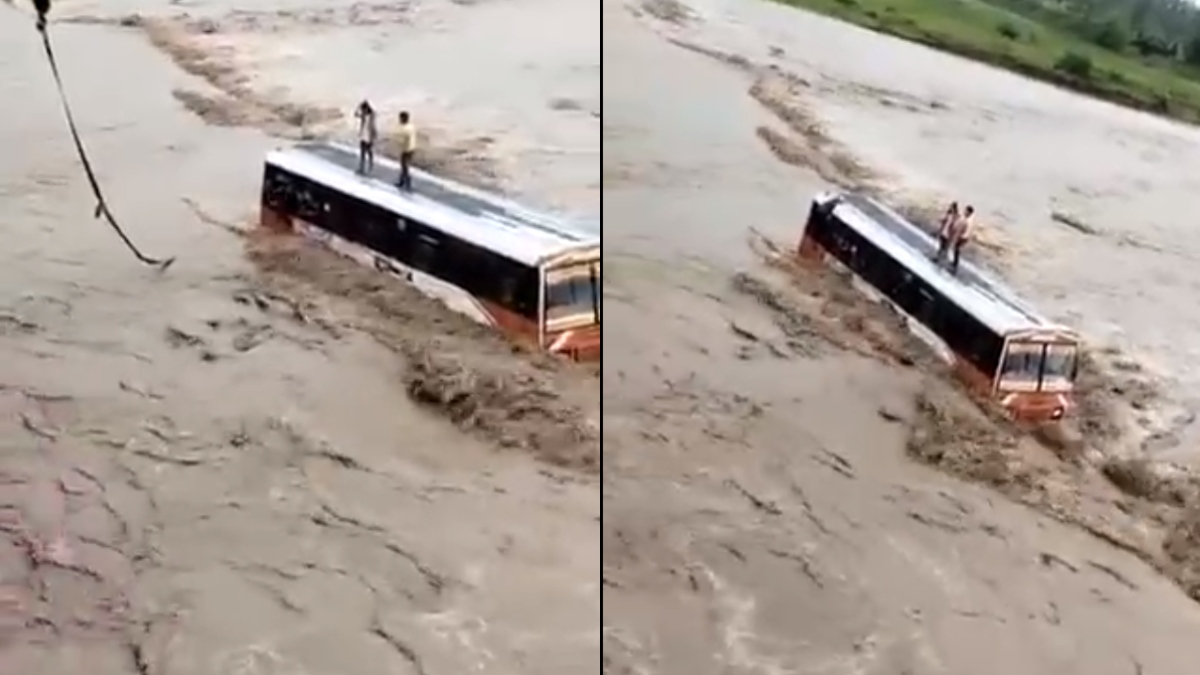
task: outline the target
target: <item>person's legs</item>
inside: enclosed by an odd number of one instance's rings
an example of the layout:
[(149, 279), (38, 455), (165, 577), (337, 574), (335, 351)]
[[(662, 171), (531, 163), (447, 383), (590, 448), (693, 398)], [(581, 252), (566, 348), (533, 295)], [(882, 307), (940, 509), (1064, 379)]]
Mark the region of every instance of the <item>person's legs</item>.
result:
[(958, 270), (963, 242), (960, 240), (955, 242), (953, 249), (952, 270), (956, 274)]
[(934, 262), (940, 265), (944, 260), (948, 251), (949, 239), (944, 235), (938, 237), (938, 247), (936, 252), (933, 257)]
[(410, 172), (412, 156), (412, 151), (401, 152), (400, 163), (400, 174), (398, 184), (402, 189), (411, 190), (411, 174)]
[(358, 168), (357, 170), (359, 174), (365, 173), (367, 159), (369, 152), (369, 144), (364, 141), (360, 141), (359, 147)]
[(364, 145), (367, 173), (373, 173), (374, 156), (372, 143), (369, 142)]

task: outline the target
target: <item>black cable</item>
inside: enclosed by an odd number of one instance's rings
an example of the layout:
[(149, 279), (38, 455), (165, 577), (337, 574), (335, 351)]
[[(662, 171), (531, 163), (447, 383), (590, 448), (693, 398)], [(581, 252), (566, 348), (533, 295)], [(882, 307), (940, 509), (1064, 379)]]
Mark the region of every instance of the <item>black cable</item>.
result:
[(142, 253), (126, 234), (109, 209), (84, 147), (68, 102), (46, 25), (46, 15), (49, 10), (50, 0), (33, 0), (38, 14), (37, 27), (41, 35), (44, 48), (54, 77), (63, 111), (80, 160), (97, 202), (94, 217), (103, 217), (137, 259), (144, 264), (157, 266), (164, 270), (174, 262), (175, 258), (161, 259), (152, 258)]

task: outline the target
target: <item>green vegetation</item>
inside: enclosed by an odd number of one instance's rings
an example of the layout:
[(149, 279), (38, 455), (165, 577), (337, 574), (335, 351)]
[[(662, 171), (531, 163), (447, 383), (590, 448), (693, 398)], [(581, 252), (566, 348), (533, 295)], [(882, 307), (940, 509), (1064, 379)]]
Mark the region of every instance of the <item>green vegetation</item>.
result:
[(1117, 103), (1193, 122), (1200, 122), (1200, 8), (1184, 0), (778, 0), (785, 3), (823, 13), (869, 28), (998, 66)]

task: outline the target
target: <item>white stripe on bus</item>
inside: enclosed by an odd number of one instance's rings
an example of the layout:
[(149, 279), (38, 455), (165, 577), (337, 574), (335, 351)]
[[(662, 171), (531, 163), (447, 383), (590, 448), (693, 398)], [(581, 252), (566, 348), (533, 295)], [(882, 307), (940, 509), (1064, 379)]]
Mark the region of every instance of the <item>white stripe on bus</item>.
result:
[(569, 330), (560, 334), (549, 347), (547, 351), (554, 352), (562, 350), (566, 345), (569, 340), (574, 334), (575, 331)]

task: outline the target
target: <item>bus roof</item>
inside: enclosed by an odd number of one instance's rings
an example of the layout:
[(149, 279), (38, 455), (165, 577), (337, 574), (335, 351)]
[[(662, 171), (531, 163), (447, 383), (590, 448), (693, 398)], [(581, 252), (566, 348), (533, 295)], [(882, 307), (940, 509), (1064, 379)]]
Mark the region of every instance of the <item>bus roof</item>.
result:
[(393, 185), (400, 166), (387, 158), (377, 158), (371, 176), (357, 174), (358, 150), (337, 144), (312, 142), (268, 153), (267, 163), (388, 211), (417, 221), (526, 265), (535, 266), (564, 253), (600, 247), (600, 236), (569, 223), (567, 218), (529, 209), (507, 199), (416, 169), (412, 170), (412, 191), (400, 191)]
[(1019, 331), (1034, 330), (1071, 331), (1046, 319), (1000, 282), (969, 261), (962, 261), (957, 274), (953, 275), (937, 266), (932, 259), (936, 251), (936, 243), (932, 237), (892, 209), (865, 195), (845, 194), (834, 211), (841, 219), (952, 302), (1002, 336)]

